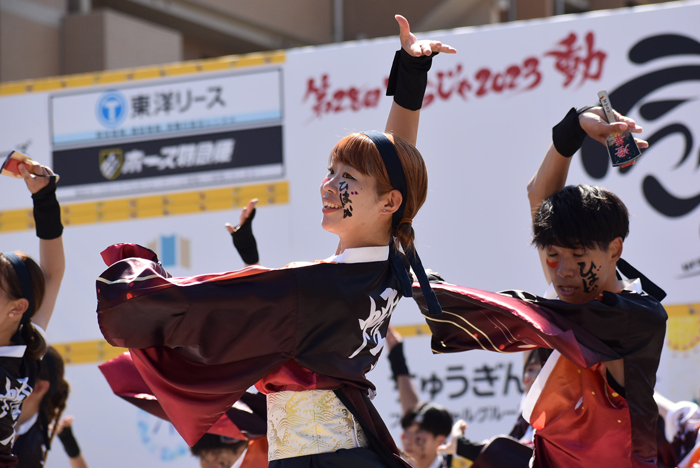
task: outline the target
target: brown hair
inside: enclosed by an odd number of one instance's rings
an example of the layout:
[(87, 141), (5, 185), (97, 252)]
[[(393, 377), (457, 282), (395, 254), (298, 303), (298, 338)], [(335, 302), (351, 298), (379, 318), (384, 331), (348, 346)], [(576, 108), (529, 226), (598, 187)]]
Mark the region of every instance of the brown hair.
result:
[[(38, 379), (52, 383), (51, 367), (53, 367), (55, 383), (55, 387), (46, 392), (43, 397), (40, 406), (40, 411), (46, 422), (48, 427), (53, 427), (49, 439), (49, 447), (56, 433), (70, 390), (70, 386), (64, 377), (65, 365), (61, 355), (54, 347), (49, 346), (46, 352), (46, 355), (42, 361)], [(48, 359), (52, 359), (52, 366), (47, 363)]]
[[(39, 265), (25, 253), (21, 252), (14, 252), (25, 264), (30, 280), (34, 295), (34, 308), (32, 315), (41, 307), (45, 291), (45, 279), (43, 271)], [(13, 300), (22, 298), (22, 290), (19, 278), (13, 266), (5, 255), (0, 255), (0, 285)], [(27, 347), (27, 354), (31, 359), (38, 360), (42, 358), (46, 351), (47, 346), (45, 340), (31, 322), (21, 327), (21, 335)]]
[[(331, 165), (334, 161), (351, 166), (365, 175), (370, 175), (376, 179), (376, 190), (378, 198), (394, 190), (390, 182), (387, 171), (378, 149), (369, 137), (360, 133), (354, 133), (344, 138), (336, 144), (329, 159)], [(400, 137), (385, 133), (384, 135), (393, 143), (402, 166), (406, 180), (407, 190), (406, 203), (403, 218), (413, 219), (426, 200), (428, 183), (427, 170), (423, 159), (419, 151), (411, 144)], [(395, 234), (398, 242), (407, 250), (413, 243), (416, 236), (411, 223), (403, 223), (398, 226)]]

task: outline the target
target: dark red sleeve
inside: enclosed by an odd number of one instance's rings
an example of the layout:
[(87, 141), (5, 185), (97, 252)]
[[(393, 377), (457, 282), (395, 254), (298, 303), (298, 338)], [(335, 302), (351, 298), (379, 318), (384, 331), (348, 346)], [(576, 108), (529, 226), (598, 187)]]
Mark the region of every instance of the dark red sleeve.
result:
[(261, 378), (291, 358), (295, 353), (298, 309), (296, 278), (291, 270), (270, 270), (259, 267), (250, 267), (234, 272), (183, 278), (171, 278), (148, 249), (123, 244), (109, 249), (102, 257), (113, 261), (125, 254), (137, 254), (147, 258), (131, 257), (116, 261), (97, 280), (98, 320), (103, 335), (112, 345), (130, 348), (135, 367), (171, 422), (190, 445), (198, 441), (245, 392)]
[(550, 309), (530, 300), (537, 296), (515, 291), (504, 293), (495, 293), (443, 283), (432, 285), (444, 312), (440, 315), (428, 315), (419, 287), (413, 287), (414, 297), (422, 311), (432, 332), (432, 348), (434, 353), (447, 353), (478, 349), (503, 353), (524, 351), (539, 347), (557, 349), (567, 358), (578, 365), (587, 368), (599, 362), (620, 359), (619, 355), (587, 330)]

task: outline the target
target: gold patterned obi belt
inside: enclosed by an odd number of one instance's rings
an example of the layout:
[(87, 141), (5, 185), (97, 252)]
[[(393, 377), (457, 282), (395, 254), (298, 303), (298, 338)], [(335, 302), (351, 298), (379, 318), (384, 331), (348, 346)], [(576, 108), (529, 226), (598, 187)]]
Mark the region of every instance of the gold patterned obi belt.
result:
[(285, 391), (267, 394), (267, 435), (269, 447), (268, 457), (270, 461), (280, 459), (331, 452), (341, 449), (348, 449), (369, 446), (366, 437), (359, 424), (350, 412), (337, 397), (333, 391), (323, 390), (311, 390), (307, 391)]

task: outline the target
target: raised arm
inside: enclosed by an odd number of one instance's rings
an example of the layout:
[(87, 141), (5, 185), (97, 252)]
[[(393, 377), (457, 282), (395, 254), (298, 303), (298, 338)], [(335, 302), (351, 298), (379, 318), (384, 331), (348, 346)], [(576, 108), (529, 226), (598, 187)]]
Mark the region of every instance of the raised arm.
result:
[(246, 267), (260, 263), (256, 240), (252, 231), (252, 222), (256, 213), (256, 205), (259, 199), (251, 199), (245, 208), (244, 207), (240, 215), (239, 224), (235, 227), (228, 223), (224, 224), (230, 234), (231, 234), (234, 246), (244, 262)]
[[(543, 200), (565, 187), (572, 156), (581, 146), (585, 137), (588, 136), (603, 144), (609, 135), (622, 132), (628, 129), (634, 133), (641, 133), (643, 129), (635, 124), (634, 120), (616, 113), (619, 123), (607, 124), (602, 107), (592, 107), (579, 114), (573, 108), (562, 121), (553, 128), (553, 142), (550, 146), (538, 170), (527, 185), (528, 196), (532, 214), (536, 211)], [(636, 139), (639, 148), (648, 148), (648, 142)]]
[(45, 290), (43, 300), (41, 305), (32, 318), (33, 323), (46, 330), (53, 312), (65, 269), (65, 257), (62, 239), (62, 232), (63, 228), (60, 218), (60, 207), (55, 195), (56, 185), (52, 170), (42, 165), (39, 176), (31, 175), (24, 165), (20, 165), (19, 170), (32, 196), (34, 207), (34, 217), (37, 235), (40, 239), (40, 264), (45, 276)]
[(408, 369), (403, 350), (403, 341), (402, 337), (394, 328), (390, 326), (386, 337), (389, 354), (389, 359), (393, 376), (397, 384), (402, 416), (418, 405), (419, 399), (417, 390), (412, 380)]
[(406, 54), (398, 53), (392, 68), (392, 76), (389, 83), (391, 88), (393, 78), (396, 85), (396, 92), (392, 91), (394, 98), (384, 131), (400, 137), (414, 145), (416, 144), (421, 105), (427, 80), (427, 73), (430, 67), (430, 56), (438, 52), (454, 54), (456, 50), (450, 46), (443, 44), (439, 41), (425, 40), (418, 41), (416, 37), (411, 33), (408, 21), (401, 15), (394, 16), (399, 24), (402, 50)]
[[(579, 112), (572, 108), (563, 120), (552, 129), (552, 141), (537, 171), (527, 185), (528, 198), (532, 217), (536, 213), (542, 201), (565, 187), (572, 157), (580, 148), (586, 135), (603, 144), (609, 135), (622, 132), (628, 129), (634, 133), (641, 133), (643, 129), (635, 124), (634, 120), (616, 113), (619, 122), (612, 124), (607, 123), (602, 107), (592, 107)], [(541, 249), (539, 255), (547, 282), (552, 282), (545, 264), (545, 254)], [(649, 144), (645, 141), (636, 139), (639, 148), (647, 148)]]

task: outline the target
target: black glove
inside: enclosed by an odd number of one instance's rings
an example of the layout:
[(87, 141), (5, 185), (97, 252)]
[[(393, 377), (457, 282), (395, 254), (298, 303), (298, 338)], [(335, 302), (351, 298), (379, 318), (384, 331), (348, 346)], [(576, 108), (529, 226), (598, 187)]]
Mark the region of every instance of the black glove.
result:
[(58, 436), (64, 447), (65, 451), (70, 458), (74, 458), (80, 455), (80, 449), (74, 436), (72, 432), (71, 426), (66, 426)]
[(392, 377), (395, 381), (398, 376), (405, 375), (410, 375), (405, 358), (403, 350), (403, 342), (399, 342), (398, 344), (393, 347), (388, 356), (390, 363), (393, 376)]
[(417, 110), (421, 109), (427, 83), (427, 74), (431, 67), (433, 57), (439, 54), (436, 52), (429, 56), (414, 57), (403, 49), (396, 51), (388, 82), (386, 96), (394, 96), (394, 101), (401, 106), (410, 110)]
[(256, 240), (252, 231), (252, 221), (255, 216), (256, 211), (255, 208), (241, 225), (235, 228), (234, 232), (231, 234), (234, 245), (245, 264), (250, 265), (257, 264), (259, 261), (259, 257)]
[(552, 140), (556, 149), (562, 156), (571, 157), (580, 149), (587, 135), (580, 125), (579, 115), (596, 106), (587, 106), (580, 109), (571, 108), (565, 117), (556, 125), (552, 128)]
[(32, 194), (33, 204), (33, 213), (35, 224), (37, 237), (41, 239), (49, 240), (57, 238), (61, 236), (63, 231), (63, 226), (61, 222), (61, 217), (60, 206), (56, 198), (56, 176), (51, 176), (48, 185), (36, 193)]

